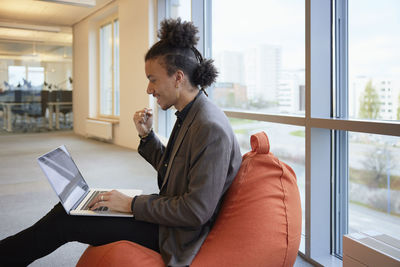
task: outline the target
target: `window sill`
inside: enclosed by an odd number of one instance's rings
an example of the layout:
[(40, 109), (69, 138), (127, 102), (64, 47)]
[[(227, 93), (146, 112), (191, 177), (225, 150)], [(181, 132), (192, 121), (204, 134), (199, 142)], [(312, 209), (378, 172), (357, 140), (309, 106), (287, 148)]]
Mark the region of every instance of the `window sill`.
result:
[(316, 257), (313, 259), (311, 259), (305, 255), (305, 254), (300, 251), (299, 250), (298, 255), (306, 261), (313, 265), (318, 266), (337, 267), (342, 267), (343, 265), (343, 261), (340, 259), (332, 255), (328, 255), (324, 257)]
[(119, 124), (119, 119), (109, 118), (93, 117), (89, 117), (86, 119), (91, 120), (106, 122), (110, 123), (114, 125), (115, 124)]

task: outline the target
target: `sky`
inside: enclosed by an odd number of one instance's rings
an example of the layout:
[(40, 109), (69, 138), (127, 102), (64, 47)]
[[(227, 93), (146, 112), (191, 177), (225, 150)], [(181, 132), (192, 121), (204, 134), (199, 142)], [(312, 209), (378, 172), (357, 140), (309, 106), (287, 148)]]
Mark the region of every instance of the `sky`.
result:
[(287, 0), (283, 1), (275, 0), (248, 0), (244, 1), (238, 0), (213, 0), (212, 7), (213, 14), (212, 18), (213, 32), (212, 40), (213, 46), (213, 55), (216, 55), (220, 50), (242, 51), (249, 48), (253, 48), (260, 44), (265, 44), (280, 45), (282, 48), (282, 66), (285, 68), (304, 68), (305, 64), (305, 5), (303, 0)]
[(400, 78), (400, 1), (396, 0), (382, 0), (378, 1), (366, 0), (349, 0), (349, 68), (350, 76), (356, 75), (377, 76), (381, 76), (396, 79)]
[[(213, 57), (221, 50), (242, 51), (251, 47), (255, 47), (259, 44), (267, 44), (280, 45), (282, 49), (282, 68), (287, 69), (305, 68), (305, 0), (214, 0), (212, 8), (213, 12), (212, 20), (213, 30)], [(349, 0), (349, 64), (350, 76), (360, 75), (386, 77), (397, 79), (400, 75), (400, 0)]]

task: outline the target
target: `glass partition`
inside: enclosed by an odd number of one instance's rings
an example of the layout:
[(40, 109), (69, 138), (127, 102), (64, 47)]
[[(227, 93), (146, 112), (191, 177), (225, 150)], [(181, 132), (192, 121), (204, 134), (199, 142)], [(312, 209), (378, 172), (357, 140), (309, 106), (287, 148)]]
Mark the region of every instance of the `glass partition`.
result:
[(73, 124), (72, 107), (72, 92), (73, 88), (72, 65), (72, 48), (71, 44), (58, 44), (42, 42), (0, 40), (0, 133), (8, 133), (43, 132), (50, 129), (55, 130), (71, 129)]

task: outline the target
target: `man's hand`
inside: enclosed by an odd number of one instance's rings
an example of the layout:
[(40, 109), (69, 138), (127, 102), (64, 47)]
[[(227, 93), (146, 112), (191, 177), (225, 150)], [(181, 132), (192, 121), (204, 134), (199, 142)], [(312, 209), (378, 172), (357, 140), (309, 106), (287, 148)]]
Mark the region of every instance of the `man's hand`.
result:
[(132, 197), (125, 195), (118, 191), (114, 190), (111, 191), (99, 194), (96, 198), (93, 199), (89, 205), (90, 209), (94, 210), (100, 207), (107, 207), (111, 210), (120, 212), (131, 213), (131, 207)]
[(138, 111), (134, 114), (133, 119), (135, 125), (138, 132), (140, 136), (145, 136), (150, 133), (151, 129), (152, 129), (153, 119), (153, 113), (152, 109), (145, 108), (143, 109)]

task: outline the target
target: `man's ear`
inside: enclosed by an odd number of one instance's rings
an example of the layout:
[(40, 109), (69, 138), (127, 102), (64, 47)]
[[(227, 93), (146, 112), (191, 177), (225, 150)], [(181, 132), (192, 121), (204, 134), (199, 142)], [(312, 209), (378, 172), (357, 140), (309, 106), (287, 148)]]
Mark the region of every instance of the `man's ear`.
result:
[(185, 76), (184, 72), (181, 70), (177, 70), (175, 74), (176, 84), (177, 85), (181, 84), (184, 80)]

